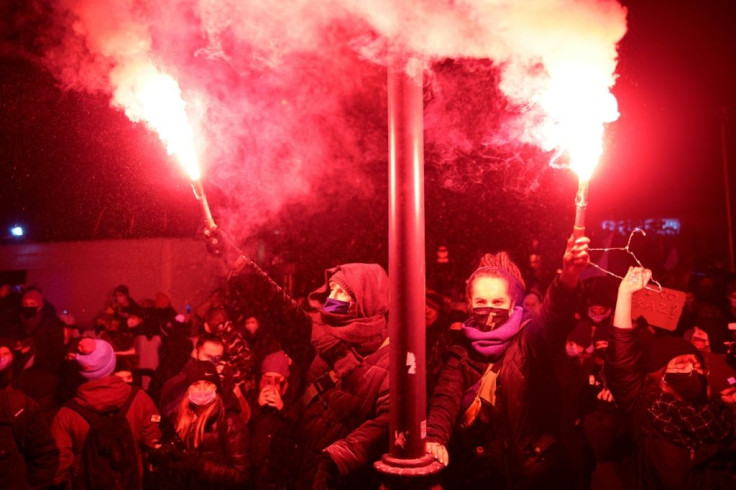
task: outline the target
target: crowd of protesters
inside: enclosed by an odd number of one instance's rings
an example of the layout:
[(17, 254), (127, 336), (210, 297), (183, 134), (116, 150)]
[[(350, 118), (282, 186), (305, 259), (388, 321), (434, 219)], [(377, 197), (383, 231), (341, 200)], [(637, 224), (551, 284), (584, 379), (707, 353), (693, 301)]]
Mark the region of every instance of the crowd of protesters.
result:
[[(117, 286), (92, 326), (77, 326), (71, 314), (57, 312), (38, 288), (5, 285), (0, 288), (0, 479), (3, 488), (379, 488), (381, 479), (372, 466), (388, 448), (389, 399), (388, 276), (379, 264), (350, 263), (328, 268), (320, 285), (303, 300), (295, 299), (245, 256), (232, 261), (226, 283), (190, 312), (176, 312), (165, 293), (137, 302), (126, 285)], [(736, 488), (736, 337), (736, 280), (719, 291), (705, 276), (694, 282), (678, 326), (671, 332), (632, 318), (632, 296), (650, 283), (651, 271), (632, 267), (622, 281), (610, 277), (580, 278), (588, 264), (588, 239), (569, 240), (556, 277), (524, 276), (506, 251), (482, 256), (465, 284), (432, 284), (426, 295), (427, 453), (446, 466), (435, 480), (445, 488), (569, 488), (573, 489), (684, 488)], [(466, 292), (461, 300), (456, 292), (461, 285)]]

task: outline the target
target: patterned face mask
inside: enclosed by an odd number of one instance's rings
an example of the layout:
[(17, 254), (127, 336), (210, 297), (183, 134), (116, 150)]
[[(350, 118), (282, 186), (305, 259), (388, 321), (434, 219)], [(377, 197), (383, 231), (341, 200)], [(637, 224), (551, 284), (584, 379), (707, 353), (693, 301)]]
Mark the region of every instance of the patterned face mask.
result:
[(664, 377), (665, 382), (678, 394), (687, 402), (692, 405), (698, 406), (704, 404), (707, 400), (707, 377), (701, 374), (694, 371), (688, 373), (666, 373)]
[(508, 321), (510, 314), (510, 310), (508, 309), (489, 307), (475, 307), (473, 310), (473, 317), (476, 328), (484, 332), (491, 331), (502, 325)]

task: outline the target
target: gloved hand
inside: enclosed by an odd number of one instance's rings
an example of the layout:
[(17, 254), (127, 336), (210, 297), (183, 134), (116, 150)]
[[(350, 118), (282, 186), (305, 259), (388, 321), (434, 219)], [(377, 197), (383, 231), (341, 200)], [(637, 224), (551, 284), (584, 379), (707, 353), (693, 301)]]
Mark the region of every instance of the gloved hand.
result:
[(206, 242), (208, 252), (218, 256), (223, 255), (226, 251), (226, 242), (222, 231), (218, 227), (211, 231), (209, 228), (205, 227), (203, 231), (203, 236)]
[(313, 487), (314, 490), (326, 490), (337, 487), (336, 486), (339, 474), (339, 470), (337, 466), (327, 453), (324, 452), (318, 464), (316, 473), (314, 478)]

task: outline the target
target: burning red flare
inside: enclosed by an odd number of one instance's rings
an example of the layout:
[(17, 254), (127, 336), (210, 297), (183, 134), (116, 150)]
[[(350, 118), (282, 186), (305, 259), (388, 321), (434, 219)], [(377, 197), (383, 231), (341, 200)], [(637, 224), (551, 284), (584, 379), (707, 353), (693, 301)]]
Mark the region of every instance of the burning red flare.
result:
[(201, 174), (193, 140), (193, 132), (186, 111), (186, 104), (183, 100), (178, 82), (170, 75), (161, 71), (149, 61), (127, 65), (111, 72), (111, 80), (115, 83), (114, 102), (124, 108), (126, 115), (134, 122), (142, 121), (157, 133), (166, 147), (169, 154), (175, 156), (192, 181), (200, 180)]

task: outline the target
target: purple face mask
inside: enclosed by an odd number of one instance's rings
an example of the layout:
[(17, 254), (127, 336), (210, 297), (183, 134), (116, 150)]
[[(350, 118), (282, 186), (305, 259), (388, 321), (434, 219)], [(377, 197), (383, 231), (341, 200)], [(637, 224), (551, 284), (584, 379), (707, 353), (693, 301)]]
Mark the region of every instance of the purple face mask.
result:
[(351, 303), (331, 298), (327, 298), (323, 306), (324, 311), (335, 314), (347, 315), (349, 311), (350, 304)]
[(510, 313), (509, 309), (489, 307), (475, 307), (473, 311), (474, 326), (478, 329), (485, 332), (494, 330), (508, 321)]

